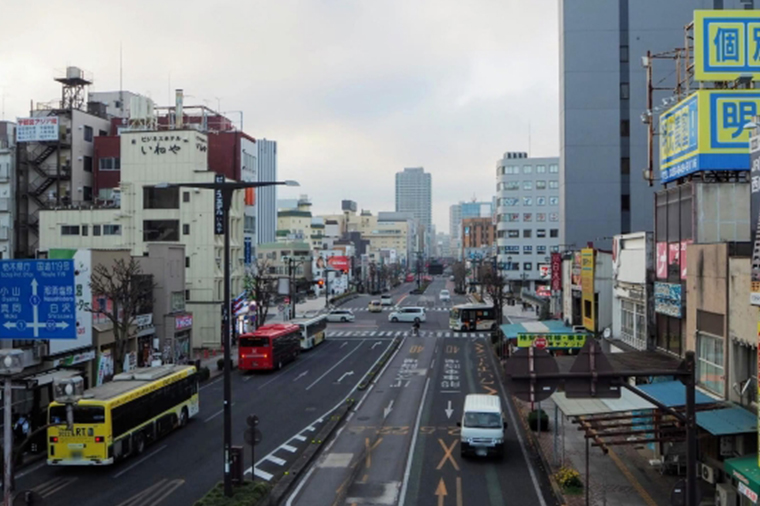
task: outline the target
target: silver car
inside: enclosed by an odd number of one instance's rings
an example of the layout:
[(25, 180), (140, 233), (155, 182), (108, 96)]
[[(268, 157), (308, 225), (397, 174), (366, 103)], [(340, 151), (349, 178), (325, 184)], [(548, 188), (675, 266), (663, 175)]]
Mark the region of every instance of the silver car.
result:
[(353, 322), (355, 319), (355, 317), (351, 310), (345, 309), (334, 309), (328, 313), (326, 318), (328, 322)]
[(426, 315), (424, 307), (404, 307), (402, 308), (398, 308), (389, 314), (388, 320), (391, 322), (406, 322), (410, 323), (417, 322), (421, 323), (426, 321)]

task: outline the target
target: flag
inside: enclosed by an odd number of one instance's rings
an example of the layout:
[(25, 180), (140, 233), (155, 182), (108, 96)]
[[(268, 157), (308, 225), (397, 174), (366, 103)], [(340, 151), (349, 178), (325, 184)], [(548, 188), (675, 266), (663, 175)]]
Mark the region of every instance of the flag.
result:
[(245, 303), (245, 297), (246, 293), (244, 290), (241, 294), (232, 300), (232, 309), (233, 315), (237, 315), (242, 308), (244, 307)]

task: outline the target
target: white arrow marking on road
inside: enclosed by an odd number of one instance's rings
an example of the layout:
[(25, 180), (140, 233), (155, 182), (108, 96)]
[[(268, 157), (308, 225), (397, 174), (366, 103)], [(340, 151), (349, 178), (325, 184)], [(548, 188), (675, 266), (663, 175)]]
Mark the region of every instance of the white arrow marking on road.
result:
[(387, 417), (392, 410), (393, 404), (394, 404), (394, 400), (391, 400), (386, 408), (384, 408), (384, 419), (387, 418)]
[(371, 349), (373, 349), (377, 346), (382, 344), (382, 342), (380, 341), (378, 341), (372, 345)]
[(449, 400), (447, 409), (445, 409), (446, 416), (450, 419), (450, 418), (454, 411), (451, 406), (452, 402), (453, 401)]
[(342, 348), (348, 344), (347, 340), (346, 342), (343, 342), (343, 343), (340, 347), (339, 349)]
[(339, 378), (338, 383), (340, 383), (346, 376), (350, 376), (354, 374), (354, 372), (352, 371), (350, 371), (345, 373)]
[(301, 378), (308, 374), (309, 371), (304, 371), (295, 378), (294, 379), (293, 381), (296, 381)]

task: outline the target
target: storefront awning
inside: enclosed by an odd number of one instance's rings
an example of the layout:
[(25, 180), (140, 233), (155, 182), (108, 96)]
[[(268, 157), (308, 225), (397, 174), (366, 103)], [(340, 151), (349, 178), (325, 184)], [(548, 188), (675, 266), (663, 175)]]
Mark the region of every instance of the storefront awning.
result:
[(726, 460), (724, 462), (724, 469), (727, 474), (738, 481), (738, 491), (756, 504), (760, 490), (760, 468), (758, 465), (758, 453), (749, 455)]
[(757, 427), (758, 423), (757, 416), (740, 407), (735, 406), (733, 407), (697, 412), (697, 424), (702, 428), (715, 436), (719, 436), (757, 432)]
[(621, 397), (618, 399), (567, 399), (565, 392), (557, 392), (552, 395), (551, 398), (562, 412), (565, 416), (580, 416), (606, 414), (644, 410), (655, 409), (654, 405), (632, 392), (626, 389), (621, 389)]
[[(649, 395), (668, 407), (673, 407), (684, 406), (686, 403), (686, 392), (684, 384), (679, 381), (669, 381), (667, 382), (654, 383), (645, 385), (638, 385), (636, 388)], [(696, 404), (712, 404), (720, 402), (698, 391), (695, 393), (696, 399)]]

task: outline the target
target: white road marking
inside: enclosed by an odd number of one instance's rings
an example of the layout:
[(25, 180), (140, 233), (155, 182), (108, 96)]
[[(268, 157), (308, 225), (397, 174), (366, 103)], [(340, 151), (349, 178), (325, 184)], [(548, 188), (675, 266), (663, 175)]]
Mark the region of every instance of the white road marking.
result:
[(309, 390), (320, 381), (328, 374), (333, 370), (351, 355), (359, 349), (364, 342), (360, 342), (356, 347), (345, 355), (342, 359), (337, 362), (329, 369), (318, 378), (310, 385), (306, 388), (307, 392)]
[(289, 452), (294, 453), (297, 451), (297, 448), (290, 445), (284, 444), (279, 447), (282, 449)]
[(123, 475), (143, 462), (151, 458), (160, 452), (168, 447), (168, 445), (163, 445), (163, 446), (135, 462), (128, 467), (122, 470), (118, 473), (112, 476), (116, 479)]
[(266, 481), (270, 481), (273, 477), (273, 475), (259, 469), (255, 468), (253, 471), (254, 475)]
[(422, 398), (420, 404), (417, 415), (412, 440), (409, 449), (405, 472), (403, 478), (401, 491), (398, 506), (404, 506), (406, 497), (407, 490), (415, 448), (421, 420), (421, 417), (427, 394), (430, 382), (430, 376), (426, 380)]
[(285, 465), (287, 462), (286, 460), (276, 457), (272, 455), (269, 455), (264, 458), (267, 460), (281, 466)]
[(291, 439), (295, 439), (299, 441), (303, 442), (307, 440), (307, 438), (299, 434), (292, 437), (294, 438)]
[(310, 426), (305, 429), (306, 430), (307, 430), (311, 432), (317, 431), (316, 430), (316, 428), (312, 426)]

